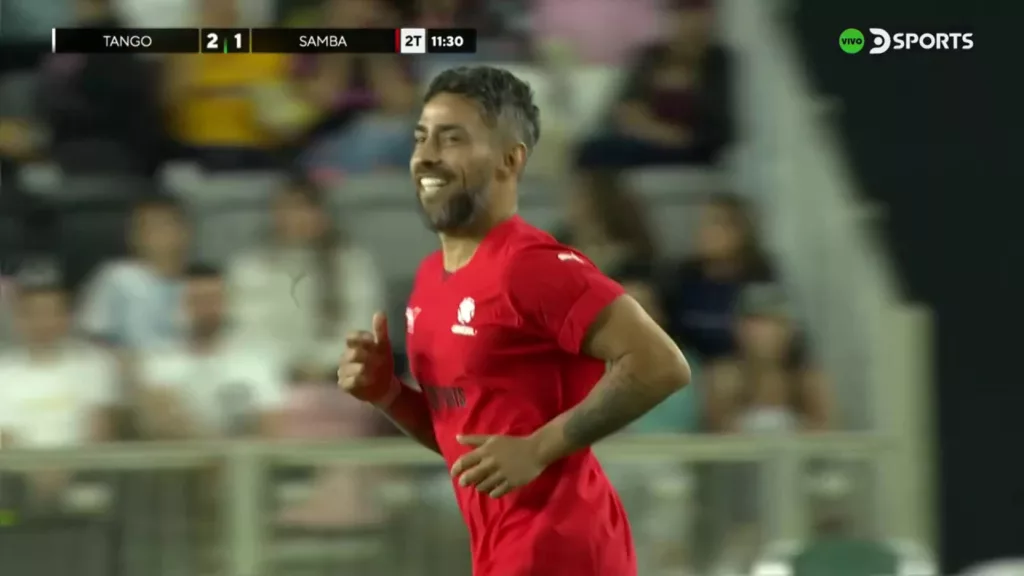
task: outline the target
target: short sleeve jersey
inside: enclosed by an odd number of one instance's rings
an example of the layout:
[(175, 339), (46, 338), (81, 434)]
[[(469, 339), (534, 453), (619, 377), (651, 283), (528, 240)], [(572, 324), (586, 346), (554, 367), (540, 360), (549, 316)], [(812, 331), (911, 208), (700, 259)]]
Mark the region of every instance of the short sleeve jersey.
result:
[[(605, 371), (604, 363), (580, 352), (589, 328), (600, 312), (624, 293), (623, 288), (599, 272), (592, 262), (516, 216), (492, 229), (468, 264), (454, 273), (444, 271), (440, 252), (427, 257), (419, 269), (406, 313), (408, 354), (412, 372), (431, 408), (436, 438), (449, 467), (469, 449), (455, 441), (458, 434), (528, 435), (584, 399)], [(498, 500), (452, 483), (471, 536), (475, 576), (542, 576), (557, 574), (611, 574), (630, 576), (636, 573), (633, 547), (626, 517), (618, 498), (589, 448), (553, 464), (534, 482)]]

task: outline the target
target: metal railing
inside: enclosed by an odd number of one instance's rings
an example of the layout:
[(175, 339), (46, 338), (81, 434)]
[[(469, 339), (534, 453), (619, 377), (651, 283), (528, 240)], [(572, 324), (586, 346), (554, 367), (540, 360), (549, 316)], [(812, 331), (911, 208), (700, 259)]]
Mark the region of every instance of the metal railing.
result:
[[(291, 467), (389, 467), (442, 469), (439, 457), (403, 439), (312, 443), (247, 441), (174, 444), (152, 443), (118, 444), (80, 449), (44, 450), (7, 450), (0, 452), (0, 475), (11, 475), (56, 469), (85, 470), (91, 474), (124, 475), (147, 473), (161, 475), (216, 469), (220, 473), (217, 484), (206, 483), (207, 490), (218, 490), (220, 537), (209, 536), (215, 543), (216, 567), (209, 572), (191, 571), (187, 573), (239, 576), (255, 576), (273, 573), (270, 567), (285, 553), (274, 547), (266, 495), (276, 469)], [(802, 471), (807, 462), (821, 459), (876, 462), (895, 444), (883, 438), (865, 434), (826, 434), (800, 437), (660, 436), (617, 437), (596, 447), (598, 457), (606, 467), (633, 468), (654, 463), (684, 464), (707, 463), (760, 463), (766, 468), (765, 517), (766, 536), (772, 539), (797, 539), (805, 534), (806, 515)], [(122, 572), (126, 576), (159, 574), (153, 570), (122, 559), (128, 555), (145, 552), (131, 549), (133, 540), (146, 531), (174, 529), (152, 525), (162, 522), (156, 514), (137, 515), (120, 540)], [(873, 502), (874, 514), (883, 524), (904, 512), (889, 505), (900, 500), (881, 496)], [(437, 527), (429, 520), (391, 555), (398, 557)], [(161, 506), (181, 507), (192, 498), (182, 495)], [(380, 569), (377, 573), (393, 575), (404, 573), (397, 568)], [(18, 520), (7, 515), (0, 524), (16, 524)], [(410, 496), (414, 500), (422, 497), (415, 489)], [(115, 487), (111, 491), (127, 488), (123, 481)], [(467, 555), (466, 549), (451, 554)], [(182, 573), (171, 570), (158, 575)]]

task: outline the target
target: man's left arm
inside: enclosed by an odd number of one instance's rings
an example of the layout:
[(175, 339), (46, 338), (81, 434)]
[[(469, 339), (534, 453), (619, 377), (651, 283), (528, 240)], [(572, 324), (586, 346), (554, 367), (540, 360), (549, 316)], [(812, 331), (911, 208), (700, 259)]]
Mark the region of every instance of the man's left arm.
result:
[(608, 366), (605, 374), (581, 403), (552, 420), (535, 433), (539, 457), (544, 466), (588, 446), (620, 430), (646, 413), (689, 382), (690, 370), (686, 359), (672, 340), (631, 296), (621, 295), (605, 307), (587, 330), (582, 352), (605, 361)]
[(608, 369), (582, 402), (553, 419), (530, 436), (520, 438), (474, 434), (458, 437), (461, 443), (475, 448), (457, 461), (451, 470), (463, 486), (472, 485), (496, 498), (530, 481), (550, 464), (618, 431), (644, 414), (689, 382), (690, 368), (679, 348), (633, 298), (578, 253), (540, 249), (519, 259), (508, 268), (509, 298), (526, 327), (554, 340), (563, 351), (572, 354), (585, 354), (606, 362)]

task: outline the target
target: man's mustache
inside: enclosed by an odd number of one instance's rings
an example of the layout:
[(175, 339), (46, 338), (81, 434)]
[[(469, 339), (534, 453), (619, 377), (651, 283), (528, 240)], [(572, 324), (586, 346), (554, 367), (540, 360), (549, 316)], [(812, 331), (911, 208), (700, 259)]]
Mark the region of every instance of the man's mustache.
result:
[(437, 168), (425, 169), (420, 171), (416, 171), (414, 175), (418, 179), (432, 177), (447, 180), (453, 180), (455, 175), (454, 172), (443, 167)]

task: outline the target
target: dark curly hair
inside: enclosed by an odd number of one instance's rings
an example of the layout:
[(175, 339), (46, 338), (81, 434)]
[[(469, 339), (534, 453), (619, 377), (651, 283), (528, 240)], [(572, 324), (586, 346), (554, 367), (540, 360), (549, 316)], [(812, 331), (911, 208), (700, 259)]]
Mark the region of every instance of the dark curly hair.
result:
[(445, 71), (433, 79), (424, 98), (425, 103), (441, 93), (457, 94), (474, 101), (480, 106), (484, 118), (489, 126), (511, 131), (515, 139), (524, 143), (529, 153), (533, 151), (540, 137), (540, 110), (534, 103), (534, 93), (529, 84), (521, 80), (506, 70), (488, 66), (456, 67)]

